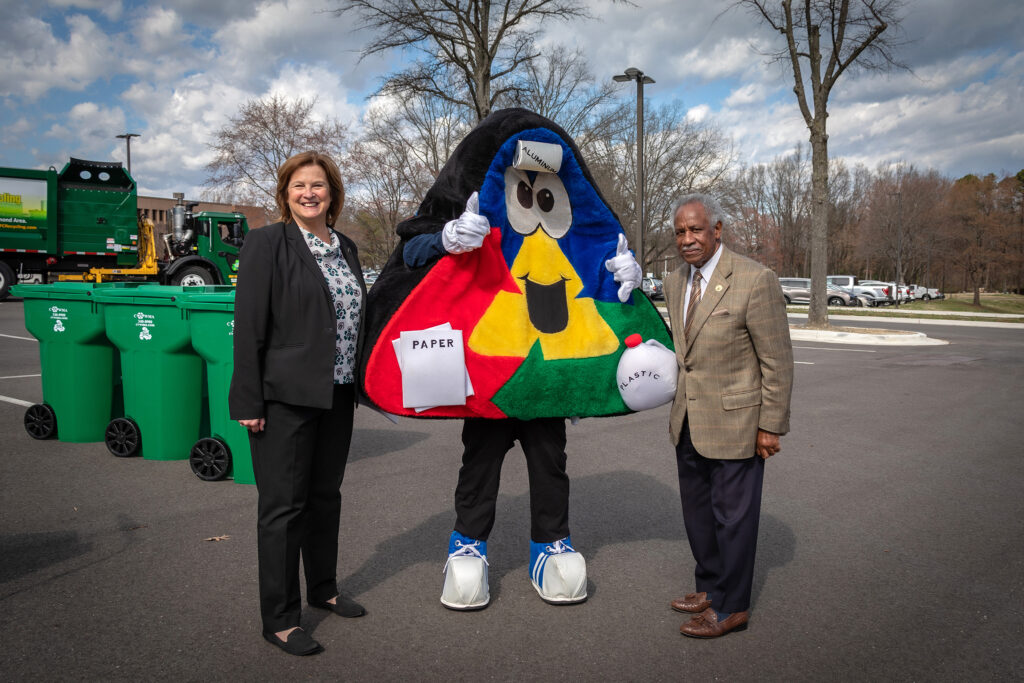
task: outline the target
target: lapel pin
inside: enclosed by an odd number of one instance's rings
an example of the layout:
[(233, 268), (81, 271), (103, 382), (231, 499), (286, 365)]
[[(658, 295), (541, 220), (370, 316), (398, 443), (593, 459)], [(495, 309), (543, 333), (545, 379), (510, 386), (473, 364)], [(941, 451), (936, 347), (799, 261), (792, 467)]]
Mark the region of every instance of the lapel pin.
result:
[(722, 285), (718, 284), (720, 285), (716, 285), (715, 290), (716, 292), (720, 292), (722, 289)]

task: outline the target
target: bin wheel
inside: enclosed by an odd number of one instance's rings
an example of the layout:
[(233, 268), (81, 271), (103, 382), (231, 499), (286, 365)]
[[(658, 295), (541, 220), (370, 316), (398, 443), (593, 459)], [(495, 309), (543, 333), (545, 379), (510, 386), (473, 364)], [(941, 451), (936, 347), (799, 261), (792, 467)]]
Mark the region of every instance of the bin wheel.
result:
[(226, 444), (221, 440), (214, 438), (202, 438), (194, 444), (191, 450), (189, 460), (191, 469), (196, 476), (205, 481), (215, 481), (223, 479), (227, 474), (231, 465), (231, 454)]
[(32, 438), (42, 440), (50, 439), (56, 435), (56, 415), (52, 408), (46, 404), (34, 404), (27, 409), (24, 418), (24, 424), (27, 432)]
[(108, 424), (105, 434), (105, 443), (109, 451), (117, 457), (132, 457), (138, 454), (141, 448), (141, 435), (137, 425), (131, 418), (115, 418)]

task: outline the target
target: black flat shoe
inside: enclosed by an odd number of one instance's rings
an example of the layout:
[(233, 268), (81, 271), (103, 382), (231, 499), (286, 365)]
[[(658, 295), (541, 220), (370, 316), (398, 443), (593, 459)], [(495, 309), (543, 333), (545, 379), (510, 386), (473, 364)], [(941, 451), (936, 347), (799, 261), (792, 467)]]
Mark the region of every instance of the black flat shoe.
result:
[(309, 606), (321, 609), (327, 609), (344, 618), (353, 618), (360, 617), (366, 614), (365, 608), (348, 597), (339, 594), (336, 599), (336, 603), (324, 602), (321, 603), (309, 602)]
[(263, 632), (263, 636), (267, 641), (292, 655), (301, 656), (306, 656), (321, 653), (324, 649), (318, 642), (313, 639), (300, 628), (297, 628), (288, 635), (287, 641), (283, 641), (274, 633)]

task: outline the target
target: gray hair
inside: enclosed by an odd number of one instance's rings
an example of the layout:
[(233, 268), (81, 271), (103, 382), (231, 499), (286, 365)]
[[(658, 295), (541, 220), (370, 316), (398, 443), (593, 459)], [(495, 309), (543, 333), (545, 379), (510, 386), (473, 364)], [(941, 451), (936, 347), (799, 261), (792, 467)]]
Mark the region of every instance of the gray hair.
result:
[(673, 222), (680, 208), (688, 204), (695, 203), (700, 203), (704, 208), (709, 220), (710, 225), (713, 227), (716, 223), (721, 222), (723, 229), (727, 226), (727, 216), (717, 199), (710, 195), (702, 193), (692, 193), (681, 196), (673, 203), (671, 217), (672, 215)]

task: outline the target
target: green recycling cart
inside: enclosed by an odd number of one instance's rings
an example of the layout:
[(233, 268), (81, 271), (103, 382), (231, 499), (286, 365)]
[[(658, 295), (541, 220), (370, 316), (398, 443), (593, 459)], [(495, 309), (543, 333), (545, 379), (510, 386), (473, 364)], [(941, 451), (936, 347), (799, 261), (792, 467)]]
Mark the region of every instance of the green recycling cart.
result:
[(61, 441), (78, 443), (104, 441), (108, 421), (121, 413), (122, 403), (118, 352), (106, 337), (103, 307), (96, 296), (102, 291), (131, 290), (136, 283), (106, 283), (63, 282), (50, 284), (14, 285), (11, 293), (24, 299), (25, 327), (40, 343), (43, 402), (27, 408), (24, 420), (26, 430), (33, 438), (42, 439), (56, 437)]
[(124, 416), (115, 418), (108, 423), (104, 441), (112, 454), (122, 457), (141, 455), (146, 459), (167, 460), (187, 459), (193, 444), (207, 430), (202, 358), (192, 349), (188, 322), (177, 302), (191, 294), (231, 290), (230, 286), (189, 287), (177, 286), (145, 285), (133, 289), (101, 291), (94, 295), (104, 306), (106, 336), (119, 349), (124, 395)]
[(234, 290), (228, 292), (208, 293), (191, 295), (179, 301), (179, 306), (183, 308), (189, 321), (192, 346), (206, 363), (206, 369), (210, 433), (196, 441), (190, 452), (190, 467), (199, 478), (209, 481), (219, 480), (230, 474), (236, 483), (255, 484), (247, 430), (229, 417), (228, 396), (233, 367), (234, 316)]

